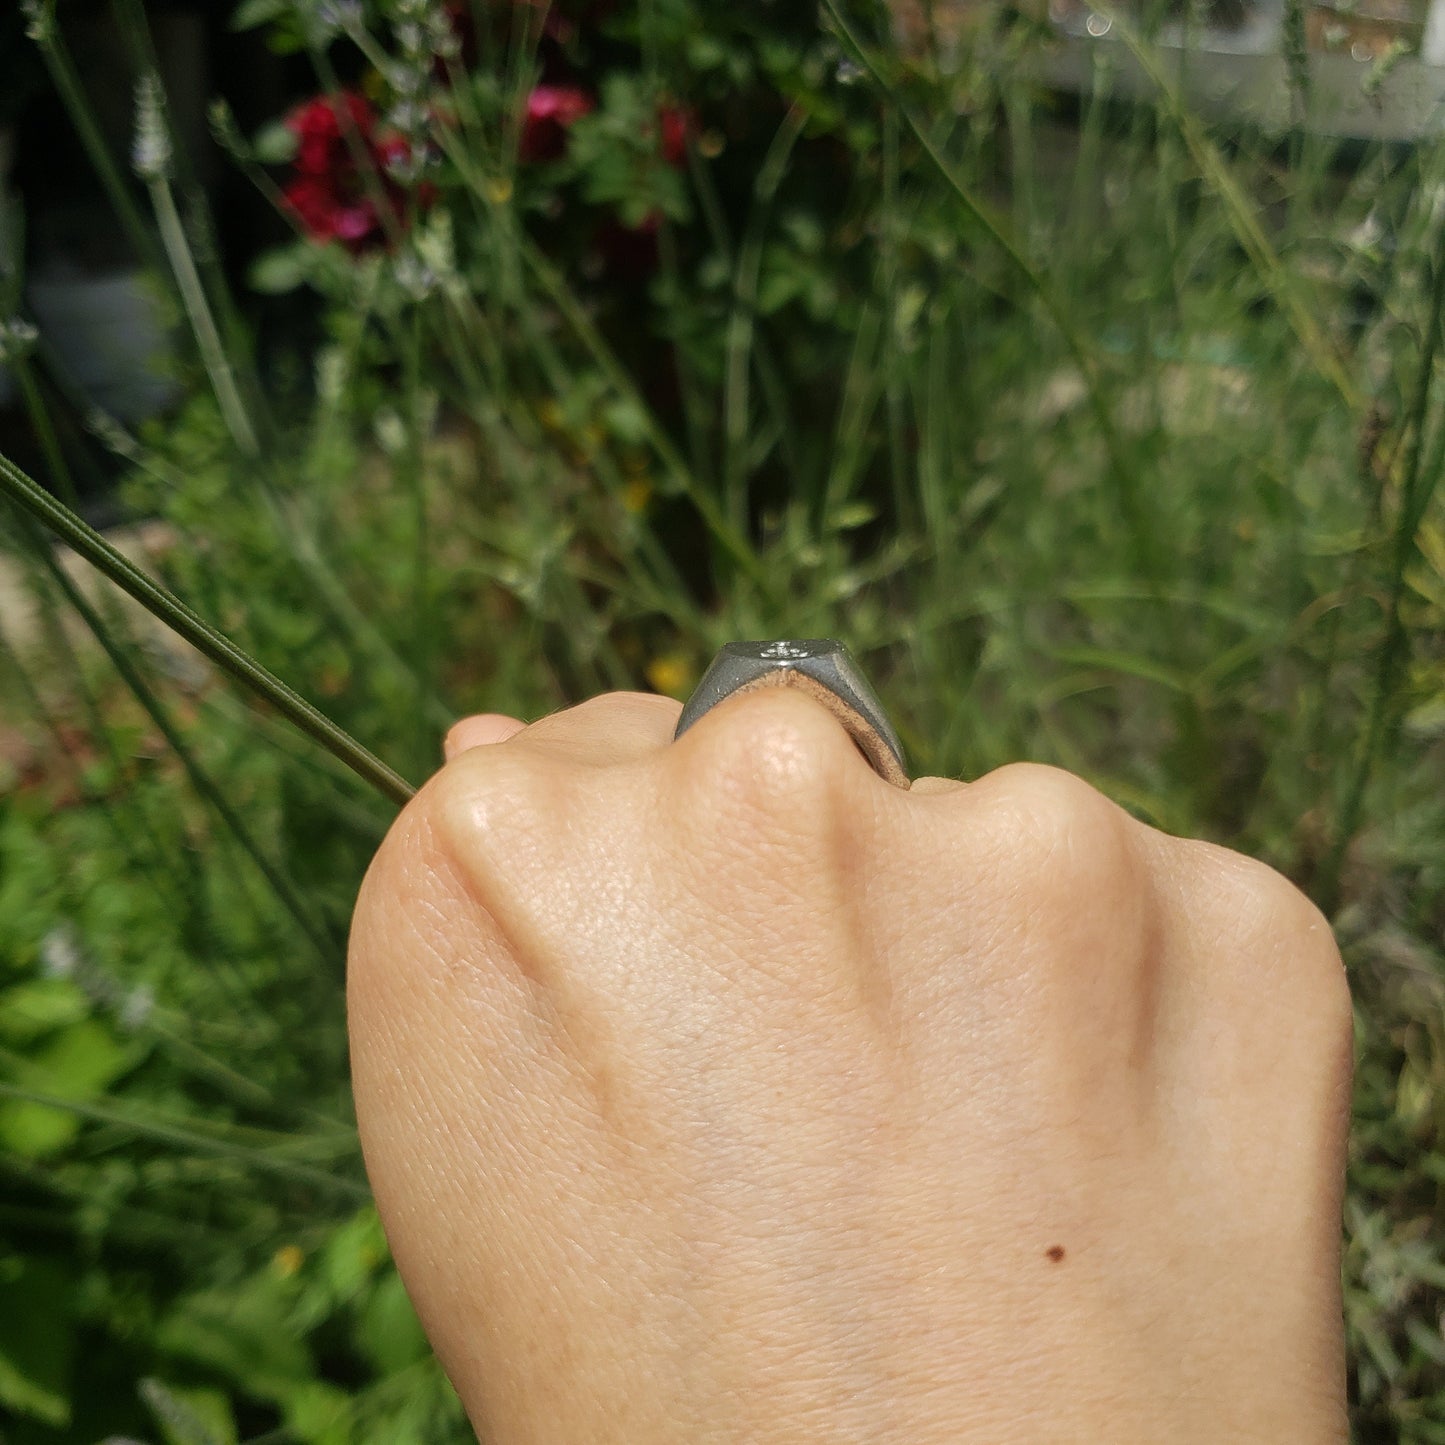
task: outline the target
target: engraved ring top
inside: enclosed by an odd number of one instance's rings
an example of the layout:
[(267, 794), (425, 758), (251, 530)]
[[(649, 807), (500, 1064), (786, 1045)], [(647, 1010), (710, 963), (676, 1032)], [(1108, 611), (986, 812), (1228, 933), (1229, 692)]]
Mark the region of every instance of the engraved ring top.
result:
[(902, 746), (877, 697), (843, 644), (833, 639), (782, 639), (729, 642), (718, 652), (684, 707), (674, 735), (679, 736), (719, 703), (736, 694), (772, 686), (794, 687), (814, 697), (838, 719), (869, 763), (886, 781), (905, 789), (911, 786)]

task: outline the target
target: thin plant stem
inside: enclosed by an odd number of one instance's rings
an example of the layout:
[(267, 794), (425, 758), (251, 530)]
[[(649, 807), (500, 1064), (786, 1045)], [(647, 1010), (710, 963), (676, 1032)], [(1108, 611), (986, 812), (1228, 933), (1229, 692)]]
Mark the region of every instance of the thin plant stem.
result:
[(930, 130), (904, 101), (881, 70), (877, 60), (842, 13), (837, 0), (821, 0), (835, 27), (906, 125), (958, 201), (995, 246), (1047, 315), (1084, 380), (1087, 398), (1107, 454), (1119, 504), (1129, 526), (1131, 544), (1142, 573), (1156, 583), (1162, 580), (1160, 548), (1139, 475), (1127, 452), (1106, 397), (1103, 379), (1096, 358), (1059, 295), (1009, 232), (1007, 224), (974, 191), (943, 152)]
[(78, 509), (79, 499), (73, 473), (63, 451), (31, 366), (25, 358), (21, 357), (9, 363), (9, 368), (19, 387), (29, 419), (34, 430), (47, 466), (57, 482), (65, 503), (73, 509)]
[(56, 21), (54, 0), (46, 0), (44, 13), (32, 32), (51, 80), (112, 207), (138, 258), (158, 275), (165, 276), (164, 257), (127, 180), (101, 130)]
[(636, 387), (554, 267), (533, 244), (523, 246), (523, 259), (617, 392), (638, 404), (650, 442), (671, 481), (696, 509), (717, 542), (764, 596), (778, 602), (776, 581), (745, 536), (734, 527), (714, 498), (698, 487), (676, 447), (656, 423), (636, 391)]
[(791, 107), (773, 138), (755, 179), (753, 207), (740, 250), (735, 274), (733, 306), (728, 325), (726, 374), (724, 394), (724, 498), (731, 525), (741, 533), (746, 531), (748, 520), (748, 474), (751, 460), (747, 446), (749, 414), (749, 381), (763, 243), (769, 214), (792, 153), (808, 120), (807, 112), (802, 106)]
[(61, 538), (102, 573), (226, 673), (271, 706), (389, 800), (403, 805), (414, 795), (414, 788), (321, 712), (128, 560), (71, 510), (60, 503), (4, 455), (0, 453), (0, 490)]
[(181, 222), (169, 181), (158, 175), (149, 180), (147, 187), (161, 239), (202, 359), (227, 428), (240, 451), (249, 459), (259, 457), (261, 449), (257, 434), (243, 400), (231, 361), (218, 329)]
[(903, 383), (898, 343), (899, 311), (899, 128), (896, 108), (886, 103), (882, 111), (882, 131), (883, 213), (881, 219), (880, 258), (879, 275), (887, 307), (882, 334), (888, 470), (899, 529), (908, 534), (917, 528), (917, 513), (914, 491), (909, 485), (905, 457), (905, 422)]
[[(160, 56), (152, 35), (144, 0), (112, 0), (112, 10), (129, 45), (136, 74), (155, 78), (159, 123), (171, 139), (171, 150), (179, 186), (186, 199), (193, 230), (204, 237), (205, 244), (194, 247), (211, 308), (220, 315), (220, 330), (226, 339), (227, 353), (232, 359), (243, 354), (249, 358), (246, 335), (214, 243), (215, 223), (189, 147), (176, 144), (168, 98), (158, 79), (161, 73)], [(250, 402), (255, 410), (265, 406), (254, 372), (247, 377)]]
[(178, 759), (196, 792), (215, 812), (273, 890), (324, 963), (334, 955), (328, 933), (313, 918), (288, 878), (268, 859), (254, 836), (211, 776), (203, 768), (155, 692), (143, 678), (127, 652), (59, 562), (34, 521), (27, 517), (22, 528), (30, 537), (37, 556), (70, 607), (78, 614)]
[[(1391, 550), (1384, 639), (1379, 652), (1369, 709), (1340, 811), (1335, 837), (1318, 885), (1322, 909), (1331, 914), (1340, 903), (1340, 886), (1345, 856), (1359, 829), (1365, 794), (1378, 761), (1397, 725), (1399, 710), (1398, 687), (1410, 653), (1410, 637), (1403, 613), (1408, 571), (1416, 549), (1419, 527), (1440, 475), (1438, 465), (1429, 470), (1422, 466), (1430, 400), (1445, 313), (1445, 225), (1438, 226), (1435, 240), (1432, 281), (1426, 326), (1422, 335), (1419, 365), (1407, 417), (1410, 439), (1404, 463)], [(1431, 462), (1439, 461), (1432, 449)]]
[[(412, 593), (413, 661), (422, 694), (431, 688), (435, 665), (437, 634), (431, 590), (431, 536), (424, 451), (421, 325), (420, 303), (414, 304), (404, 321), (405, 335), (402, 342), (405, 398), (405, 472), (412, 495), (413, 525)], [(416, 708), (415, 757), (420, 765), (433, 746), (424, 705)]]
[(1286, 269), (1260, 222), (1256, 208), (1248, 200), (1217, 147), (1209, 139), (1148, 46), (1116, 12), (1111, 12), (1115, 28), (1135, 59), (1158, 90), (1193, 159), (1223, 203), (1234, 233), (1263, 281), (1282, 308), (1300, 342), (1319, 374), (1333, 387), (1352, 413), (1362, 407), (1363, 396), (1319, 322), (1317, 308), (1301, 295), (1292, 273)]
[[(137, 808), (140, 833), (146, 844), (145, 857), (137, 857), (136, 833), (128, 831), (116, 807), (100, 806), (96, 809), (110, 830), (115, 841), (141, 865), (140, 872), (153, 889), (161, 906), (176, 916), (193, 906), (192, 889), (181, 886), (176, 879), (176, 869), (168, 861), (166, 849), (149, 816)], [(66, 745), (61, 722), (11, 640), (0, 629), (0, 658), (25, 695), (30, 714), (39, 718), (54, 743), (56, 757), (63, 759), (77, 793), (92, 805), (105, 803), (85, 776), (85, 772)], [(122, 761), (111, 729), (106, 727), (98, 705), (77, 664), (75, 681), (90, 732), (104, 750), (105, 760), (117, 777), (122, 774)], [(62, 628), (56, 624), (54, 642), (69, 647)], [(193, 861), (188, 851), (182, 865), (188, 869)], [(33, 592), (39, 602), (39, 587)]]
[(370, 1199), (370, 1191), (363, 1182), (335, 1174), (280, 1156), (273, 1146), (239, 1144), (223, 1138), (214, 1138), (168, 1121), (130, 1113), (125, 1110), (0, 1083), (0, 1098), (36, 1104), (70, 1114), (88, 1122), (111, 1126), (158, 1143), (176, 1146), (191, 1153), (214, 1155), (257, 1170), (362, 1201)]
[(840, 393), (824, 485), (820, 490), (813, 524), (817, 529), (830, 525), (835, 512), (852, 494), (871, 450), (867, 444), (868, 431), (886, 380), (883, 367), (877, 364), (884, 321), (876, 302), (864, 308), (855, 331), (847, 372)]

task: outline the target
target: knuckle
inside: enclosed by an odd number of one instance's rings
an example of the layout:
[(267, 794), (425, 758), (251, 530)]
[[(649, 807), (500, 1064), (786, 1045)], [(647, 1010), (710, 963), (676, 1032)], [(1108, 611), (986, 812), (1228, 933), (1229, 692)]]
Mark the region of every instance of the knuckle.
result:
[(1315, 905), (1283, 875), (1267, 864), (1243, 854), (1219, 849), (1211, 851), (1217, 868), (1223, 875), (1222, 895), (1227, 906), (1238, 917), (1242, 931), (1262, 943), (1298, 941), (1299, 936), (1329, 929)]
[(428, 941), (442, 932), (442, 918), (448, 910), (448, 899), (458, 886), (452, 879), (463, 871), (447, 854), (438, 837), (439, 801), (442, 791), (434, 782), (424, 786), (395, 819), (365, 872), (353, 912), (348, 953), (348, 984), (354, 993), (358, 982), (374, 991), (380, 978), (411, 972), (411, 964), (426, 953)]
[(1343, 961), (1330, 924), (1320, 909), (1289, 879), (1265, 863), (1227, 849), (1199, 844), (1205, 867), (1214, 874), (1211, 890), (1221, 918), (1239, 946), (1239, 956), (1256, 967), (1263, 966), (1291, 991), (1297, 1008), (1326, 1024), (1348, 1029), (1352, 1023), (1352, 1005)]
[(791, 812), (825, 797), (856, 749), (836, 721), (816, 702), (784, 687), (764, 688), (732, 698), (684, 735), (675, 755), (696, 788), (718, 805), (765, 813)]
[(1087, 782), (1064, 770), (1045, 765), (1024, 763), (1005, 766), (991, 777), (996, 803), (1002, 814), (999, 843), (1008, 849), (1012, 865), (1026, 877), (1031, 889), (1040, 890), (1062, 902), (1087, 903), (1099, 908), (1117, 903), (1140, 888), (1143, 870), (1134, 838), (1138, 827), (1126, 812)]
[(527, 836), (535, 838), (547, 804), (542, 764), (523, 751), (492, 748), (465, 752), (442, 769), (419, 792), (408, 808), (417, 812), (414, 826), (419, 842), (435, 864), (447, 866), (470, 883), (493, 872), (501, 859), (527, 856)]

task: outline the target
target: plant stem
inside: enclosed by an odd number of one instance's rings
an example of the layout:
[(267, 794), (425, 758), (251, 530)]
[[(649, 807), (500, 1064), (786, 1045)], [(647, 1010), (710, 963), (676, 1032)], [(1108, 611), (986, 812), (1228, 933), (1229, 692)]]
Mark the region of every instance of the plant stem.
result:
[(842, 13), (837, 0), (821, 0), (839, 36), (847, 43), (972, 219), (991, 240), (1046, 313), (1083, 378), (1090, 407), (1107, 453), (1120, 507), (1129, 525), (1136, 565), (1156, 585), (1161, 582), (1161, 555), (1150, 509), (1146, 505), (1138, 470), (1130, 461), (1109, 406), (1097, 361), (1059, 294), (1010, 233), (1007, 223), (968, 185), (934, 139), (932, 133), (905, 102), (880, 69), (879, 64)]
[(216, 399), (234, 441), (247, 458), (259, 457), (261, 447), (239, 391), (235, 374), (213, 316), (168, 181), (160, 176), (148, 182), (148, 190), (162, 241)]
[(1210, 139), (1154, 55), (1127, 23), (1114, 13), (1114, 27), (1152, 83), (1157, 87), (1167, 110), (1200, 171), (1222, 201), (1236, 237), (1286, 317), (1317, 371), (1337, 392), (1351, 414), (1360, 411), (1364, 399), (1319, 320), (1320, 305), (1312, 299), (1301, 295), (1293, 274), (1287, 270), (1259, 219), (1258, 208), (1249, 201), (1216, 145)]
[(1405, 460), (1392, 545), (1385, 636), (1378, 655), (1374, 690), (1350, 780), (1340, 811), (1335, 839), (1323, 868), (1319, 886), (1319, 905), (1330, 915), (1337, 909), (1345, 855), (1359, 828), (1365, 793), (1377, 762), (1397, 723), (1399, 711), (1397, 690), (1410, 653), (1410, 640), (1402, 609), (1407, 586), (1407, 572), (1415, 550), (1419, 526), (1439, 476), (1438, 457), (1432, 452), (1431, 461), (1438, 463), (1429, 470), (1423, 467), (1427, 415), (1445, 308), (1445, 225), (1439, 227), (1436, 237), (1427, 325), (1422, 337), (1420, 361), (1408, 416), (1410, 440)]
[(57, 482), (67, 505), (78, 509), (79, 501), (73, 473), (63, 451), (29, 361), (23, 357), (10, 363), (10, 368), (21, 391), (25, 406), (46, 463)]
[(92, 1123), (113, 1126), (151, 1140), (201, 1154), (217, 1156), (306, 1185), (345, 1195), (360, 1200), (369, 1200), (371, 1194), (364, 1183), (279, 1156), (273, 1145), (241, 1145), (222, 1138), (214, 1138), (163, 1119), (146, 1117), (120, 1109), (0, 1083), (0, 1099), (22, 1101), (60, 1110)]
[(317, 923), (288, 878), (266, 856), (253, 834), (213, 779), (201, 765), (168, 712), (96, 610), (54, 556), (46, 539), (30, 517), (22, 519), (36, 556), (71, 608), (78, 614), (180, 762), (196, 793), (212, 808), (270, 886), (325, 964), (333, 957), (332, 944), (325, 929)]
[(425, 704), (435, 677), (437, 631), (432, 602), (431, 573), (431, 533), (428, 509), (423, 376), (420, 302), (414, 302), (408, 315), (403, 318), (405, 333), (402, 343), (404, 375), (405, 436), (404, 467), (412, 501), (414, 531), (411, 586), (413, 652), (412, 663), (419, 679), (414, 739), (416, 763), (421, 766), (435, 744), (430, 732)]
[(883, 199), (878, 271), (886, 309), (882, 333), (888, 471), (898, 529), (905, 534), (916, 530), (918, 519), (914, 490), (910, 488), (906, 459), (903, 360), (899, 344), (900, 314), (900, 146), (898, 111), (891, 103), (881, 107)]
[(768, 149), (754, 183), (754, 202), (735, 271), (733, 304), (727, 333), (727, 362), (724, 395), (724, 495), (726, 511), (732, 527), (745, 534), (748, 523), (748, 475), (751, 459), (748, 443), (749, 381), (763, 245), (767, 220), (793, 150), (808, 120), (806, 109), (795, 105), (785, 116)]
[(139, 258), (160, 275), (164, 274), (163, 258), (145, 221), (140, 207), (100, 128), (52, 13), (50, 23), (43, 28), (37, 42), (48, 72), (109, 201)]
[(391, 801), (404, 805), (414, 794), (412, 786), (322, 713), (122, 555), (70, 509), (61, 504), (5, 456), (0, 453), (0, 490), (61, 538), (113, 582), (235, 680), (269, 704)]
[(694, 506), (716, 541), (766, 597), (778, 602), (776, 581), (747, 539), (731, 523), (715, 499), (696, 483), (680, 453), (657, 423), (626, 372), (557, 271), (536, 245), (524, 243), (521, 253), (526, 264), (618, 394), (636, 402), (645, 424), (649, 442), (673, 484)]

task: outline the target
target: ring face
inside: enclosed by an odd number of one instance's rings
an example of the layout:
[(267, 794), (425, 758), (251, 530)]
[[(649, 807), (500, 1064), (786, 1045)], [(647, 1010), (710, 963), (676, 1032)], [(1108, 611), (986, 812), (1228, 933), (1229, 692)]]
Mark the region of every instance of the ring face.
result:
[(901, 745), (876, 695), (843, 645), (832, 638), (729, 642), (717, 654), (684, 707), (674, 735), (675, 739), (728, 696), (769, 686), (790, 686), (808, 693), (832, 712), (879, 775), (897, 787), (911, 786)]

